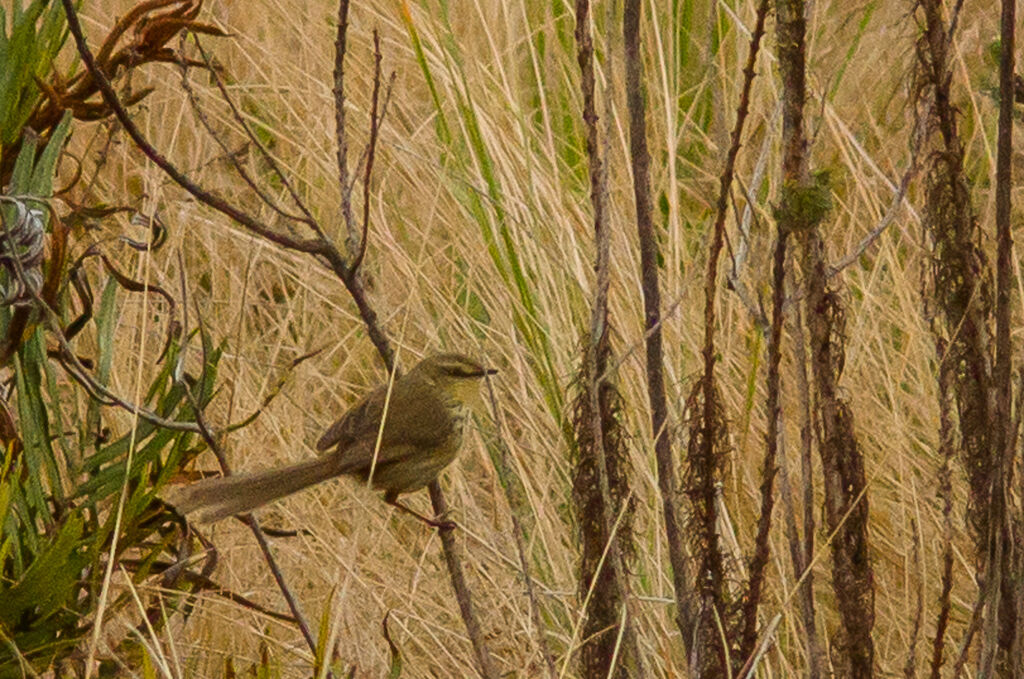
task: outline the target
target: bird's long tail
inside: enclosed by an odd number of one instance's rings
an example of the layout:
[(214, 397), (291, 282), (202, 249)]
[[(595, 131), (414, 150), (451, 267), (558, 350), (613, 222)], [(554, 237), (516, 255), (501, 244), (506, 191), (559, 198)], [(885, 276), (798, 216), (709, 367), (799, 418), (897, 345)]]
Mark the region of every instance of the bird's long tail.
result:
[(242, 473), (224, 477), (207, 479), (190, 485), (170, 488), (163, 495), (163, 499), (177, 509), (180, 513), (200, 522), (212, 522), (235, 515), (245, 513), (338, 474), (337, 464), (331, 455), (325, 455), (286, 466), (255, 473)]

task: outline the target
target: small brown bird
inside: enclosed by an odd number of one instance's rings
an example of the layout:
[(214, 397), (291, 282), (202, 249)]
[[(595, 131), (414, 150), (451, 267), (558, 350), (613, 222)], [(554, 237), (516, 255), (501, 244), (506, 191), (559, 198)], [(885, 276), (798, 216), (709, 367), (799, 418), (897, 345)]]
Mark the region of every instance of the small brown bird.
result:
[(471, 403), (478, 399), (481, 378), (497, 372), (461, 354), (445, 353), (427, 357), (406, 374), (394, 380), (389, 397), (387, 384), (378, 387), (349, 410), (326, 431), (317, 443), (318, 451), (330, 451), (319, 457), (266, 471), (204, 480), (194, 484), (169, 490), (165, 499), (181, 513), (203, 522), (210, 522), (246, 512), (320, 482), (341, 475), (354, 476), (385, 491), (384, 500), (434, 526), (446, 525), (427, 518), (397, 502), (398, 495), (420, 489), (434, 480), (455, 457), (461, 445)]

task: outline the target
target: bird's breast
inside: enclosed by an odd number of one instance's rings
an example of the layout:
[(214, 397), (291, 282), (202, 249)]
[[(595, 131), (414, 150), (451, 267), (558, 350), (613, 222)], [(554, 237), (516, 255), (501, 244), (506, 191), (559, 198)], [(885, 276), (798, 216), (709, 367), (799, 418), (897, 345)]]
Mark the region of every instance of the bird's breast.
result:
[(465, 404), (461, 402), (457, 402), (449, 406), (449, 410), (452, 420), (452, 435), (456, 449), (461, 445), (471, 414), (471, 409)]

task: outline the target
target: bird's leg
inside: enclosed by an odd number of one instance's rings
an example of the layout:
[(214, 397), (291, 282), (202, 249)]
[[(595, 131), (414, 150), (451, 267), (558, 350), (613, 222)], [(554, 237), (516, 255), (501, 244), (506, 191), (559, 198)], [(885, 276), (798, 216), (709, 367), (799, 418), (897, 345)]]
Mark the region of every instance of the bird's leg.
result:
[(443, 530), (453, 530), (458, 526), (455, 522), (444, 520), (438, 520), (429, 518), (415, 511), (403, 504), (397, 501), (397, 497), (387, 493), (384, 498), (385, 502), (435, 528)]

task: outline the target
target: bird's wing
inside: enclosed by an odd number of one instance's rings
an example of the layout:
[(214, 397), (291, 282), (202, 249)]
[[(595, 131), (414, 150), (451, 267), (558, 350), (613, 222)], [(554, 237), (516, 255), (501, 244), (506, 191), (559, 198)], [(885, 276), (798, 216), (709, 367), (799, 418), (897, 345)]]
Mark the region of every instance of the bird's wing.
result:
[(379, 428), (386, 397), (386, 384), (371, 392), (344, 414), (327, 429), (317, 442), (316, 447), (318, 451), (323, 451), (338, 445), (343, 448), (351, 445), (355, 442), (368, 437), (372, 433), (375, 437)]
[[(453, 432), (455, 424), (443, 402), (428, 385), (407, 381), (392, 390), (377, 460), (378, 464), (407, 457), (411, 451), (441, 445)], [(369, 394), (332, 425), (317, 442), (317, 449), (321, 451), (337, 446), (348, 466), (365, 458), (367, 462), (372, 458), (380, 428), (386, 395), (386, 386), (382, 386)], [(395, 413), (401, 413), (401, 426), (397, 426), (398, 417)]]

